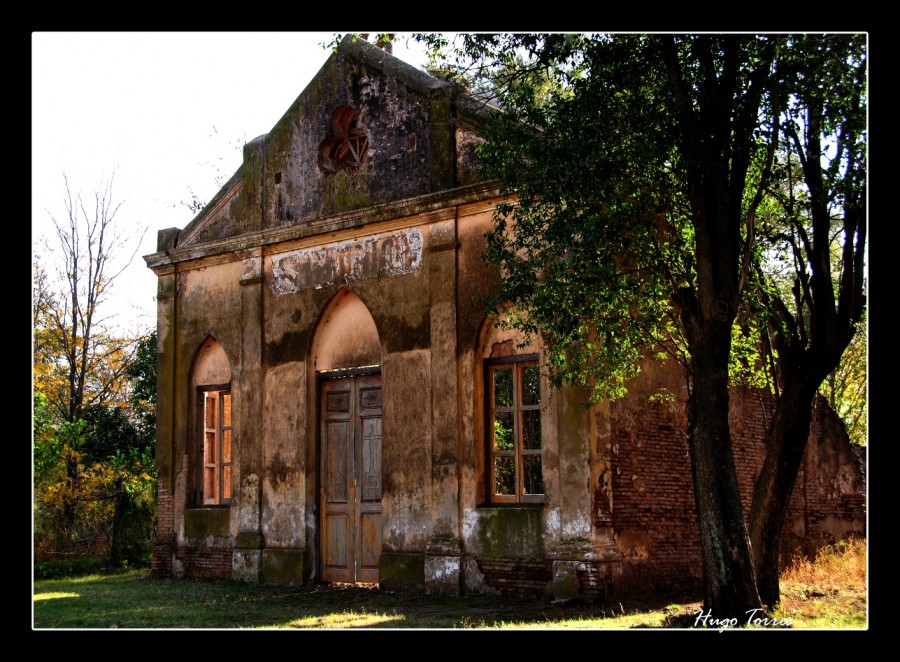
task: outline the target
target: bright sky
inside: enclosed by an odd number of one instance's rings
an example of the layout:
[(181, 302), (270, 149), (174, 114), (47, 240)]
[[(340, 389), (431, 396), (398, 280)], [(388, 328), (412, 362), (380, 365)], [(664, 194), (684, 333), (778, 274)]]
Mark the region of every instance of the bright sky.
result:
[[(115, 219), (126, 228), (148, 228), (135, 258), (114, 287), (115, 303), (135, 328), (149, 330), (155, 323), (156, 278), (141, 257), (156, 251), (157, 230), (173, 227), (184, 228), (195, 216), (185, 204), (191, 200), (191, 189), (205, 203), (220, 189), (215, 180), (226, 181), (240, 165), (242, 144), (271, 130), (331, 54), (322, 44), (329, 43), (335, 33), (327, 32), (37, 32), (32, 34), (32, 231), (34, 247), (52, 232), (50, 214), (65, 220), (63, 172), (68, 176), (71, 190), (89, 200), (116, 169), (112, 199), (123, 204)], [(401, 39), (394, 45), (394, 55), (418, 67), (425, 59)]]

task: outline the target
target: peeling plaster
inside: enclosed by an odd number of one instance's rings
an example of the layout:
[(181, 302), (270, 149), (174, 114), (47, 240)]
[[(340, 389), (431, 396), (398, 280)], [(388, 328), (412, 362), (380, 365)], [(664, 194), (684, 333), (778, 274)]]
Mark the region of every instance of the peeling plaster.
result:
[(241, 508), (239, 512), (241, 520), (241, 529), (254, 529), (258, 519), (259, 497), (259, 477), (255, 474), (250, 474), (242, 479), (240, 488), (241, 500)]
[(465, 512), (462, 524), (462, 533), (464, 541), (470, 541), (475, 533), (478, 525), (479, 517), (478, 513), (473, 509), (467, 509)]
[(241, 280), (247, 280), (261, 277), (261, 260), (258, 258), (250, 258), (242, 261), (242, 271)]
[(459, 572), (459, 559), (454, 557), (447, 558), (445, 557), (428, 557), (429, 567), (429, 579), (436, 581), (451, 579), (452, 580), (456, 578)]
[(553, 537), (558, 539), (561, 526), (561, 522), (560, 513), (558, 508), (552, 508), (549, 512), (546, 518), (546, 523), (547, 533)]
[(589, 536), (590, 532), (590, 520), (581, 512), (578, 517), (567, 523), (563, 528), (563, 538), (566, 539)]
[(348, 284), (354, 281), (385, 275), (401, 275), (415, 272), (421, 268), (423, 252), (423, 236), (420, 229), (411, 229), (384, 237), (373, 237), (358, 241), (340, 242), (323, 247), (298, 250), (270, 258), (273, 271), (272, 292), (277, 295), (291, 294), (306, 288), (320, 289), (336, 283)]
[(427, 502), (425, 493), (420, 487), (415, 490), (396, 499), (392, 505), (393, 514), (390, 530), (387, 534), (387, 540), (394, 549), (403, 549), (411, 543), (415, 545), (415, 541), (426, 540), (430, 532), (429, 514), (424, 506)]

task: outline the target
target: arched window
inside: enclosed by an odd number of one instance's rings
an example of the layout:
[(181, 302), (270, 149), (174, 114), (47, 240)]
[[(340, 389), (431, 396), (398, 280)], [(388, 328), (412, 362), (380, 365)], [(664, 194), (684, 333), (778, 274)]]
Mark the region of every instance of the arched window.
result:
[(232, 429), (230, 385), (200, 387), (198, 398), (202, 404), (201, 409), (202, 440), (200, 450), (201, 460), (201, 473), (198, 488), (198, 501), (200, 505), (224, 505), (230, 503), (231, 497)]
[(487, 504), (544, 503), (544, 477), (543, 452), (545, 445), (542, 410), (543, 393), (545, 388), (540, 365), (541, 347), (540, 338), (528, 340), (516, 330), (498, 328), (491, 320), (485, 320), (478, 356), (480, 360), (480, 389), (484, 415), (482, 460), (484, 488), (483, 502)]
[(232, 494), (231, 484), (232, 472), (232, 404), (230, 363), (220, 343), (212, 337), (206, 339), (197, 352), (192, 370), (192, 412), (196, 422), (194, 430), (193, 477), (196, 495), (194, 501), (197, 506), (222, 506), (230, 503)]
[(541, 407), (540, 369), (537, 354), (526, 354), (485, 360), (485, 385), (487, 460), (488, 495), (492, 503), (510, 503), (543, 502), (544, 494), (542, 462)]

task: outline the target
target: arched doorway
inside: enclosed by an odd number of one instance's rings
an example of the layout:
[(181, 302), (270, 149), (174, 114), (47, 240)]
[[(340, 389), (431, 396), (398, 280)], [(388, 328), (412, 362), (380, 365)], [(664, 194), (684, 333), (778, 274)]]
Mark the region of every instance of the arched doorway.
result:
[(327, 582), (378, 583), (381, 547), (382, 489), (382, 417), (381, 348), (375, 323), (365, 304), (352, 292), (342, 289), (332, 300), (323, 312), (313, 341), (312, 356), (317, 381), (319, 442), (318, 472), (319, 498), (319, 552), (321, 580)]

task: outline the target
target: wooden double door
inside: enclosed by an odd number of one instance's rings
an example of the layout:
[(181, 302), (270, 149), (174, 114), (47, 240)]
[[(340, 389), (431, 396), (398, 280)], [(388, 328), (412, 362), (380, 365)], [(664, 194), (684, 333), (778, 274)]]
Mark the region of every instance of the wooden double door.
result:
[(380, 374), (365, 374), (324, 380), (321, 384), (321, 464), (320, 468), (321, 558), (321, 577), (324, 582), (377, 583), (379, 578), (379, 561), (381, 550), (382, 490), (382, 390)]

